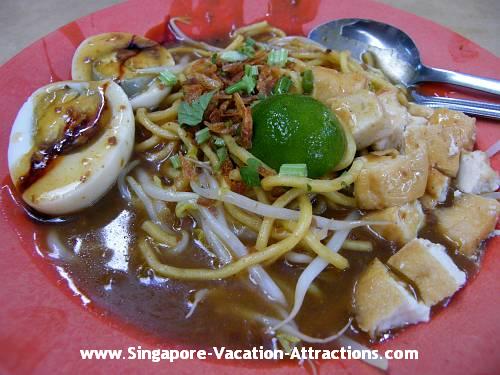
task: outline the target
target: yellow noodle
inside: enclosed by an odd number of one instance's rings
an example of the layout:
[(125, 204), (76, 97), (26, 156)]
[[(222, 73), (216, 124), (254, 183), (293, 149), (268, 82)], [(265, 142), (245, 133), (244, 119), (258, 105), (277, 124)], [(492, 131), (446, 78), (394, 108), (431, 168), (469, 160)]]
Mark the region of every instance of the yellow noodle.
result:
[(365, 71), (360, 64), (351, 58), (349, 56), (348, 61), (348, 66), (350, 71), (356, 71), (362, 73), (366, 72)]
[[(249, 158), (253, 158), (258, 159), (245, 149), (239, 146), (231, 135), (224, 135), (223, 138), (228, 149), (230, 153), (234, 155), (246, 164)], [(261, 161), (262, 166), (268, 173), (277, 174), (274, 170)]]
[(245, 38), (241, 35), (236, 35), (236, 36), (232, 41), (224, 50), (228, 51), (231, 50), (235, 50), (239, 48), (242, 44), (243, 43)]
[(372, 52), (366, 51), (368, 52), (363, 53), (362, 57), (363, 61), (364, 62), (368, 65), (369, 65), (373, 67), (375, 66), (375, 62), (374, 57)]
[(270, 203), (270, 201), (266, 193), (262, 188), (258, 187), (254, 187), (254, 189), (253, 189), (256, 195), (258, 200), (263, 203), (268, 204)]
[(270, 27), (268, 31), (273, 34), (277, 36), (278, 37), (285, 37), (286, 35), (286, 33), (282, 30), (278, 28), (274, 27)]
[(181, 91), (177, 91), (177, 92), (169, 94), (164, 100), (162, 103), (165, 105), (172, 106), (175, 102), (183, 99), (184, 95), (185, 94)]
[(350, 70), (348, 64), (348, 55), (347, 51), (344, 51), (340, 52), (340, 66), (341, 72), (346, 73), (350, 72)]
[(345, 195), (337, 191), (331, 191), (333, 192), (321, 193), (330, 203), (346, 207), (357, 207), (355, 198)]
[[(265, 217), (262, 222), (258, 235), (255, 247), (258, 250), (263, 250), (268, 244), (269, 239), (271, 235), (275, 219), (269, 217)], [(294, 200), (301, 194), (303, 193), (303, 190), (297, 189), (291, 189), (285, 193), (280, 196), (272, 205), (275, 207), (284, 207)]]
[(313, 59), (315, 60), (310, 60), (304, 63), (308, 67), (315, 66), (319, 66), (323, 65), (324, 61), (325, 60), (319, 59)]
[(160, 137), (156, 136), (157, 135), (152, 135), (152, 136), (145, 140), (135, 145), (135, 151), (140, 152), (142, 152), (150, 149), (154, 147), (159, 144), (161, 140)]
[(234, 169), (230, 171), (229, 175), (229, 179), (235, 181), (241, 181), (241, 175), (239, 169)]
[[(311, 250), (319, 256), (337, 268), (342, 270), (349, 267), (349, 264), (348, 260), (338, 253), (333, 251), (323, 244), (317, 238), (311, 231), (308, 231), (304, 237), (303, 241), (308, 247)], [(292, 231), (295, 230), (295, 223), (291, 222), (283, 222), (282, 225), (287, 229)]]
[[(254, 35), (262, 32), (268, 29), (269, 25), (267, 21), (262, 21), (260, 22), (254, 23), (250, 25), (244, 26), (237, 29), (234, 32), (235, 35), (239, 34)], [(250, 33), (255, 33), (253, 34)]]
[(165, 121), (173, 121), (177, 119), (178, 111), (179, 106), (181, 102), (181, 100), (177, 99), (172, 105), (172, 106), (164, 110), (152, 112), (148, 113), (147, 116), (150, 120), (154, 122)]
[(184, 46), (180, 46), (182, 47), (176, 47), (168, 49), (169, 52), (173, 54), (178, 53), (193, 53), (198, 54), (204, 57), (208, 57), (212, 56), (213, 52), (206, 50), (204, 50), (199, 48)]
[(320, 59), (320, 60), (324, 59), (325, 55), (323, 52), (292, 52), (291, 51), (290, 56), (294, 58), (303, 60), (306, 59), (314, 60), (315, 59)]
[[(262, 219), (259, 217), (251, 214), (235, 206), (224, 202), (224, 206), (227, 212), (237, 221), (242, 224), (246, 226), (258, 234), (262, 224)], [(288, 232), (284, 230), (280, 230), (274, 227), (271, 233), (271, 237), (275, 240), (281, 240), (285, 238), (288, 234)]]
[(330, 51), (327, 53), (325, 53), (325, 59), (333, 64), (339, 68), (340, 68), (340, 53), (337, 51)]
[(212, 149), (207, 143), (202, 143), (204, 144), (200, 145), (200, 148), (208, 159), (213, 168), (215, 168), (218, 166), (219, 162), (219, 160), (217, 156)]
[(151, 221), (147, 220), (141, 225), (141, 229), (142, 229), (156, 241), (161, 244), (166, 245), (170, 247), (176, 246), (178, 242), (176, 237), (170, 234), (165, 231), (159, 226)]
[(176, 122), (168, 122), (164, 124), (161, 127), (173, 133), (176, 133), (177, 135), (188, 149), (187, 156), (192, 158), (197, 159), (197, 154), (198, 148), (186, 131)]
[(173, 152), (177, 144), (177, 142), (173, 141), (175, 142), (170, 142), (164, 146), (161, 150), (155, 153), (150, 153), (150, 157), (152, 161), (157, 161), (162, 160), (170, 156)]
[(342, 249), (356, 251), (365, 252), (369, 252), (373, 251), (373, 245), (372, 243), (368, 241), (356, 240), (345, 240), (342, 246)]
[(264, 262), (269, 259), (283, 255), (292, 249), (297, 245), (307, 232), (312, 220), (312, 206), (308, 198), (304, 195), (299, 197), (300, 203), (300, 214), (295, 231), (286, 238), (274, 244), (259, 252), (253, 253), (239, 259), (219, 269), (207, 269), (183, 268), (171, 266), (160, 262), (157, 257), (154, 250), (148, 242), (144, 239), (139, 242), (139, 248), (148, 265), (159, 275), (166, 277), (177, 279), (200, 280), (212, 280), (228, 278), (237, 274), (243, 270), (253, 266)]
[(401, 105), (405, 106), (407, 107), (409, 102), (406, 93), (401, 89), (399, 89), (398, 92), (397, 97)]
[(136, 113), (136, 117), (140, 124), (142, 125), (153, 134), (163, 139), (172, 140), (176, 140), (180, 138), (175, 134), (170, 131), (165, 129), (154, 123), (146, 116), (146, 110), (143, 108), (139, 108)]
[(250, 214), (239, 208), (231, 204), (224, 202), (224, 206), (227, 212), (236, 220), (247, 227), (256, 232), (258, 232), (260, 228), (262, 223), (262, 219), (261, 219), (255, 215)]
[(322, 193), (340, 190), (353, 183), (361, 170), (363, 163), (361, 160), (355, 160), (351, 166), (351, 168), (340, 176), (332, 180), (324, 180), (312, 179), (305, 177), (301, 177), (281, 176), (279, 175), (266, 177), (261, 180), (261, 185), (264, 190), (270, 190), (275, 187), (281, 186), (299, 188), (305, 191)]

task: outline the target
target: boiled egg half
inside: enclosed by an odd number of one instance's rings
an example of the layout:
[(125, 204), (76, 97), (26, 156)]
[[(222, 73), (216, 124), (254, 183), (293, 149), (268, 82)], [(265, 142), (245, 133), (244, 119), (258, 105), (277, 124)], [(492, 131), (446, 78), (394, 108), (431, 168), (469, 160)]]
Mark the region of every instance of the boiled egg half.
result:
[(35, 91), (24, 104), (17, 115), (11, 132), (8, 151), (8, 164), (11, 178), (25, 202), (39, 212), (50, 215), (62, 215), (75, 212), (90, 206), (102, 197), (114, 184), (121, 170), (127, 163), (133, 150), (135, 127), (133, 111), (126, 93), (119, 85), (110, 80), (94, 82), (64, 81), (50, 84)]
[(122, 32), (113, 32), (92, 36), (83, 41), (77, 49), (72, 59), (72, 79), (86, 81), (108, 79), (112, 79), (122, 87), (129, 97), (134, 109), (143, 107), (152, 109), (158, 106), (163, 99), (170, 93), (171, 87), (164, 84), (157, 78), (159, 73), (175, 65), (175, 61), (167, 49), (156, 42), (141, 36)]

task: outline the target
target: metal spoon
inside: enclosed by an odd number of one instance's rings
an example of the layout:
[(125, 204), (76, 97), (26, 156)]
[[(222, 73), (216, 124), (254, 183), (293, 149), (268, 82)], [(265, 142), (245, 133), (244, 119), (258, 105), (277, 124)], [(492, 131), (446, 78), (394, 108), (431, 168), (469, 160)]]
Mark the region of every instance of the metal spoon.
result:
[(432, 81), (452, 84), (500, 95), (500, 81), (446, 70), (428, 67), (421, 62), (419, 52), (413, 40), (404, 32), (390, 25), (371, 20), (361, 19), (341, 19), (321, 24), (309, 32), (309, 38), (329, 48), (340, 50), (350, 50), (352, 58), (362, 61), (362, 55), (367, 51), (373, 52), (378, 66), (393, 82), (399, 82), (408, 87), (420, 82)]

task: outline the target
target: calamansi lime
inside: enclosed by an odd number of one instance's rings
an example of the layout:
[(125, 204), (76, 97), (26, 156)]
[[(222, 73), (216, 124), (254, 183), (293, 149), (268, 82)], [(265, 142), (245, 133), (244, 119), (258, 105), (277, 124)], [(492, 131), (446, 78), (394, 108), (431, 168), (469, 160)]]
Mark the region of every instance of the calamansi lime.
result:
[(308, 177), (317, 178), (332, 170), (342, 158), (345, 152), (346, 142), (343, 130), (337, 119), (325, 105), (309, 96), (287, 94), (283, 95), (272, 96), (263, 100), (254, 106), (252, 111), (253, 121), (253, 144), (251, 153), (277, 171), (282, 164), (306, 163), (308, 170)]

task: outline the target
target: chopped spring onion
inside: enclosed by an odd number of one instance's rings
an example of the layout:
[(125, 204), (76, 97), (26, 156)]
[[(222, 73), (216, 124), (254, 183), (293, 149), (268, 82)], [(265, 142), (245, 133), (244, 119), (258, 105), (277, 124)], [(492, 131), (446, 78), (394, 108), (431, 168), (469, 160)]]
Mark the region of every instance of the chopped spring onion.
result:
[(267, 64), (271, 66), (276, 66), (281, 67), (285, 65), (288, 59), (288, 52), (285, 48), (282, 48), (278, 49), (274, 49), (270, 51), (268, 55)]
[(195, 133), (195, 139), (197, 144), (202, 144), (208, 140), (209, 140), (210, 136), (210, 133), (208, 128), (203, 128)]
[(249, 57), (245, 54), (237, 51), (225, 51), (219, 54), (220, 59), (229, 62), (237, 62), (246, 60)]
[(243, 181), (246, 185), (251, 187), (260, 186), (260, 179), (258, 170), (261, 164), (258, 160), (254, 158), (247, 159), (247, 166), (240, 168), (240, 174)]
[(256, 77), (258, 74), (258, 67), (256, 66), (245, 65), (245, 74), (241, 80), (230, 86), (224, 91), (228, 94), (232, 94), (236, 92), (245, 91), (248, 95), (253, 91), (256, 85)]
[(256, 83), (254, 78), (245, 75), (241, 80), (234, 84), (228, 87), (225, 91), (227, 94), (231, 94), (242, 91), (246, 91), (249, 95), (252, 92), (255, 87)]
[(165, 70), (160, 73), (158, 78), (159, 78), (162, 83), (168, 86), (174, 86), (177, 82), (177, 78), (175, 74), (169, 70)]
[(225, 147), (221, 147), (216, 150), (216, 153), (219, 160), (219, 164), (223, 163), (227, 158), (228, 157), (228, 153), (226, 148)]
[(216, 154), (218, 158), (218, 162), (215, 168), (216, 171), (220, 170), (221, 167), (223, 163), (228, 157), (228, 153), (226, 148), (225, 147), (221, 147), (216, 150)]
[(212, 53), (211, 60), (212, 64), (216, 64), (218, 55), (216, 54), (218, 53), (214, 53), (213, 55)]
[(307, 165), (305, 164), (282, 164), (279, 171), (279, 175), (282, 176), (303, 177), (307, 177), (308, 172), (307, 169)]
[(255, 51), (254, 47), (256, 42), (251, 38), (247, 38), (245, 41), (245, 42), (241, 48), (240, 47), (239, 51), (249, 57), (253, 57), (255, 55)]
[(312, 70), (308, 69), (303, 72), (302, 79), (302, 87), (303, 91), (305, 94), (309, 94), (313, 91), (314, 85), (314, 79)]
[(245, 65), (244, 71), (246, 76), (258, 76), (259, 72), (258, 70), (258, 66), (252, 65)]
[(181, 165), (180, 159), (178, 154), (171, 156), (169, 159), (171, 163), (173, 168), (178, 169), (182, 166)]
[(272, 91), (273, 95), (279, 95), (288, 93), (289, 90), (292, 85), (292, 81), (289, 77), (284, 75), (280, 77), (278, 81), (274, 87)]
[(219, 137), (215, 136), (212, 137), (213, 143), (214, 145), (218, 147), (222, 147), (225, 146), (225, 143), (223, 139)]

